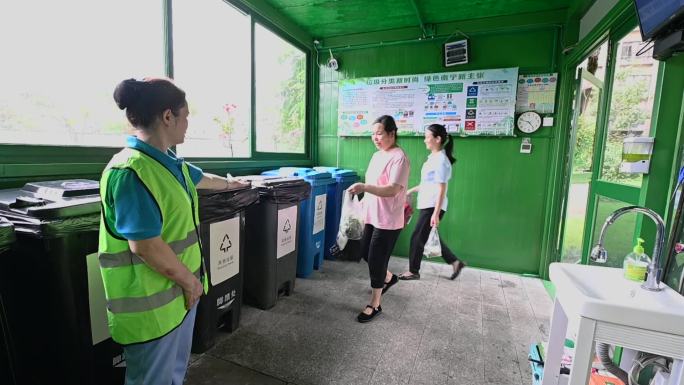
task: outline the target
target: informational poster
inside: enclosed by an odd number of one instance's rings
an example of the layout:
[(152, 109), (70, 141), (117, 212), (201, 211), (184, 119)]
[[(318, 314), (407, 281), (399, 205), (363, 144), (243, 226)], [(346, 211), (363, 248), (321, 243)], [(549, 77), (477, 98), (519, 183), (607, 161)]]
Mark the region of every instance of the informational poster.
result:
[(288, 208), (278, 210), (278, 230), (276, 255), (277, 259), (281, 258), (295, 251), (296, 245), (298, 205), (295, 205)]
[(230, 219), (215, 223), (210, 224), (210, 273), (212, 286), (216, 286), (239, 273), (240, 228), (240, 217), (236, 217)]
[(534, 111), (543, 114), (550, 114), (554, 112), (556, 91), (558, 80), (558, 73), (547, 73), (543, 74), (520, 75), (518, 79), (518, 83), (515, 112), (520, 113), (528, 111)]
[(381, 115), (389, 115), (395, 118), (400, 135), (423, 135), (425, 128), (434, 123), (443, 124), (451, 134), (477, 136), (485, 135), (500, 136), (513, 136), (516, 91), (518, 76), (518, 68), (495, 69), (411, 75), (364, 78), (345, 80), (341, 80), (339, 84), (338, 117), (338, 136), (357, 136), (370, 135), (373, 121)]
[(324, 230), (325, 226), (325, 219), (327, 198), (327, 194), (320, 194), (315, 197), (315, 206), (313, 226), (313, 235), (314, 235)]

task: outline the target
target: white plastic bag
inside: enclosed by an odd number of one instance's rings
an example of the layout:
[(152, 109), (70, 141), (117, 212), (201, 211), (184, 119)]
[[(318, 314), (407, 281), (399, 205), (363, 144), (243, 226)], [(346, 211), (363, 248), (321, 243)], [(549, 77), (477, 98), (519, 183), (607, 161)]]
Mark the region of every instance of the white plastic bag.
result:
[(440, 239), (438, 233), (437, 228), (433, 227), (430, 233), (427, 241), (424, 247), (423, 253), (427, 258), (440, 257), (442, 256)]
[(337, 236), (337, 244), (340, 250), (343, 250), (348, 240), (360, 240), (363, 236), (364, 223), (365, 217), (362, 204), (359, 200), (357, 195), (353, 195), (345, 191), (343, 196), (339, 229)]

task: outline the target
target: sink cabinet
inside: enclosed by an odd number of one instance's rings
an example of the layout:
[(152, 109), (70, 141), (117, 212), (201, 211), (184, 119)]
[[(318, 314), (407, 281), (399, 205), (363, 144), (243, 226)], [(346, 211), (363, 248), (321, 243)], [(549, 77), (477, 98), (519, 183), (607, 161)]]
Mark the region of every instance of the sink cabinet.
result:
[(565, 339), (569, 331), (575, 338), (575, 353), (568, 385), (587, 385), (597, 341), (673, 358), (674, 362), (668, 385), (684, 385), (684, 335), (680, 321), (684, 313), (684, 299), (668, 287), (661, 292), (647, 292), (631, 282), (621, 280), (621, 270), (602, 267), (553, 263), (550, 269), (551, 280), (556, 286), (556, 291), (548, 346), (546, 354), (542, 385), (558, 385), (560, 364)]

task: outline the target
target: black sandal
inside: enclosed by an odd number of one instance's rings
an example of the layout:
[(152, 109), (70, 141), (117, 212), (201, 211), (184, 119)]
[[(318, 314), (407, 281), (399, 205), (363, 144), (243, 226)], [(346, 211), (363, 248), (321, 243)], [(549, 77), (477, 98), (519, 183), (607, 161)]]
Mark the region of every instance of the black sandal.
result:
[(358, 322), (363, 323), (369, 322), (377, 315), (382, 312), (382, 309), (380, 305), (376, 308), (372, 307), (371, 305), (367, 305), (366, 308), (371, 308), (372, 310), (371, 314), (367, 314), (363, 312), (359, 313), (357, 317)]
[(466, 265), (464, 262), (460, 261), (457, 263), (459, 264), (456, 269), (452, 274), (450, 277), (450, 280), (454, 280), (460, 275), (461, 271)]
[(403, 274), (399, 276), (398, 277), (399, 280), (419, 280), (420, 278), (420, 274), (416, 273), (412, 273), (411, 275), (405, 275)]
[(396, 274), (392, 274), (392, 276), (389, 282), (386, 282), (382, 290), (382, 294), (386, 293), (389, 289), (392, 286), (398, 282), (398, 277)]

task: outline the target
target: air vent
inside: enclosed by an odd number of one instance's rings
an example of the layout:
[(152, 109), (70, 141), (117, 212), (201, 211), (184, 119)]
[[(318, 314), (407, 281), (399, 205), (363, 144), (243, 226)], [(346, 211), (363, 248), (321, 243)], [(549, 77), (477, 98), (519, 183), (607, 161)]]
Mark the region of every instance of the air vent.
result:
[(446, 67), (462, 64), (468, 63), (468, 47), (467, 40), (461, 40), (459, 41), (445, 43), (444, 48), (444, 63)]

